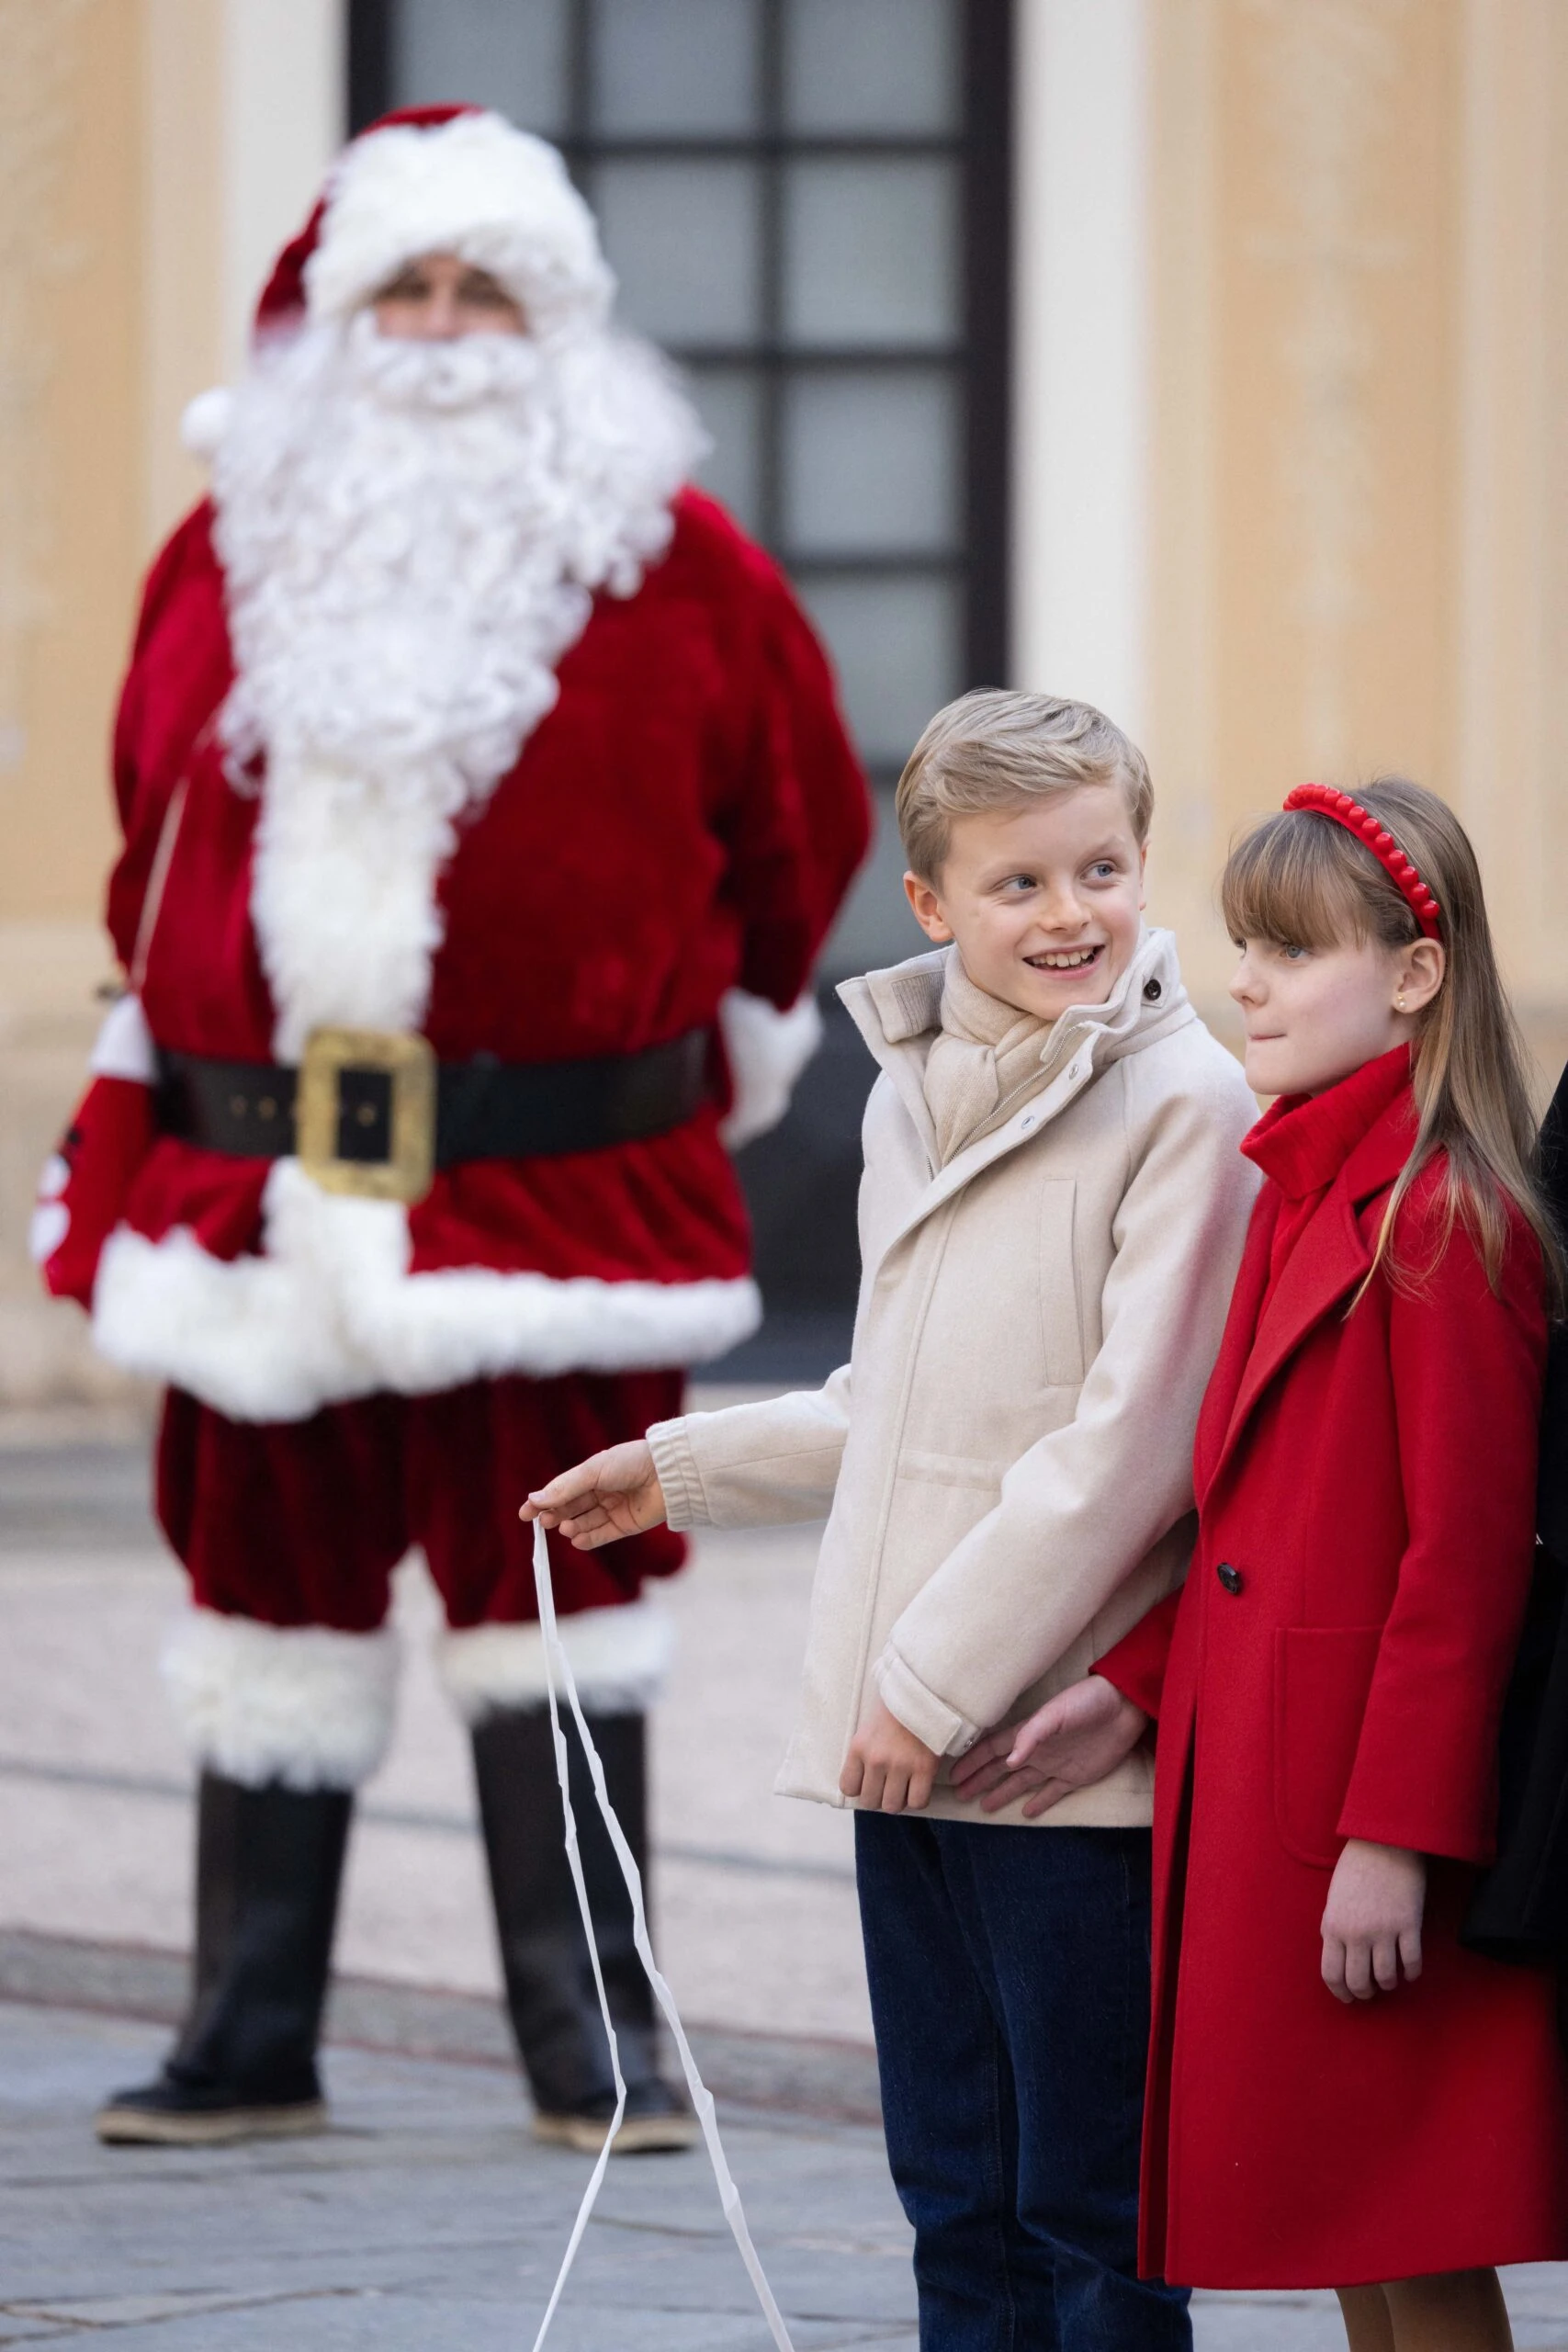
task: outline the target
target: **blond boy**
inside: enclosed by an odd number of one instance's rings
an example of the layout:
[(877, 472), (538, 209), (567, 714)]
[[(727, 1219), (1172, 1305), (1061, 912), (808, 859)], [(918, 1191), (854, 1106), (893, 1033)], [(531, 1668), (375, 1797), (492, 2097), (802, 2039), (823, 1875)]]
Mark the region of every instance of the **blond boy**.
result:
[(866, 1111), (860, 1220), (863, 1273), (851, 1362), (819, 1390), (668, 1422), (564, 1474), (525, 1507), (586, 1549), (654, 1524), (737, 1526), (828, 1518), (813, 1600), (799, 1723), (777, 1785), (785, 1793), (856, 1807), (857, 1871), (891, 2165), (915, 2233), (923, 2344), (976, 2352), (1016, 2342), (1082, 2352), (1166, 2352), (1190, 2343), (1183, 2295), (1135, 2275), (1135, 2205), (1147, 1992), (1151, 1758), (1141, 1748), (1054, 1806), (994, 1770), (955, 1788), (952, 1769), (990, 1728), (1020, 1719), (1087, 1668), (1181, 1578), (1189, 1551), (1192, 1430), (1222, 1326), (1255, 1183), (1236, 1148), (1256, 1110), (1238, 1067), (1200, 1023), (1182, 989), (1171, 936), (1142, 922), (1152, 788), (1142, 753), (1099, 711), (1054, 697), (984, 690), (937, 714), (910, 758), (897, 793), (908, 902), (935, 949), (840, 990), (881, 1070)]

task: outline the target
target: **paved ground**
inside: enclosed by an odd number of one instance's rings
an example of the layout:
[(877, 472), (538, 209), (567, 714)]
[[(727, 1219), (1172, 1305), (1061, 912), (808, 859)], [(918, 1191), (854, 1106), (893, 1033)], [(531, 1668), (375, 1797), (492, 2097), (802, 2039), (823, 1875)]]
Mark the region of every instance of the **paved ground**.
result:
[[(515, 2352), (532, 2342), (587, 2172), (587, 2161), (532, 2147), (516, 2082), (502, 2070), (338, 2051), (331, 2060), (338, 2128), (321, 2140), (207, 2154), (96, 2149), (84, 2126), (105, 2081), (141, 2073), (160, 2039), (144, 2029), (69, 2013), (0, 2007), (0, 2344), (66, 2341), (107, 2332), (129, 2352)], [(727, 2135), (765, 2263), (800, 2346), (913, 2346), (907, 2239), (874, 2131), (773, 2119), (738, 2121)], [(613, 2168), (551, 2338), (566, 2352), (761, 2352), (769, 2341), (700, 2155), (623, 2162)]]
[[(86, 2121), (105, 2083), (139, 2076), (162, 2039), (145, 2027), (78, 2012), (0, 2004), (0, 2346), (111, 2337), (128, 2352), (527, 2352), (587, 2174), (587, 2161), (532, 2145), (516, 2081), (508, 2069), (336, 2049), (328, 2055), (336, 2128), (321, 2139), (208, 2154), (99, 2149)], [(761, 2255), (800, 2352), (854, 2346), (916, 2352), (908, 2239), (874, 2130), (802, 2116), (723, 2109), (726, 2142)], [(769, 2340), (699, 2154), (614, 2164), (551, 2336), (563, 2352), (767, 2352)], [(1329, 2297), (1200, 2297), (1194, 2312), (1197, 2352), (1325, 2352), (1344, 2343)], [(1509, 2279), (1519, 2352), (1556, 2352), (1568, 2342), (1568, 2270), (1540, 2270)]]
[[(127, 1430), (108, 1442), (67, 1422), (0, 1419), (0, 1925), (175, 1950), (186, 1945), (190, 1897), (190, 1770), (164, 1702), (155, 1667), (163, 1630), (182, 1600), (182, 1577), (149, 1526), (145, 1453)], [(667, 1589), (679, 1638), (671, 1688), (654, 1722), (655, 1913), (665, 1965), (682, 2007), (699, 2019), (757, 2032), (870, 2040), (847, 1814), (773, 1798), (771, 1788), (792, 1720), (816, 1542), (810, 1530), (705, 1540), (691, 1567)], [(412, 1561), (400, 1573), (397, 1609), (406, 1663), (392, 1754), (361, 1802), (345, 1890), (338, 1959), (348, 1972), (490, 1996), (499, 1985), (465, 1738), (436, 1684), (429, 1653), (439, 1613), (423, 1571)]]
[[(530, 2345), (587, 2165), (533, 2145), (501, 2020), (464, 1745), (424, 1659), (433, 1606), (417, 1572), (403, 1577), (398, 1612), (411, 1641), (398, 1745), (363, 1806), (348, 1893), (330, 2074), (335, 2129), (321, 2140), (206, 2155), (97, 2149), (89, 2116), (107, 2088), (145, 2074), (180, 2007), (188, 1909), (189, 1776), (155, 1689), (156, 1641), (179, 1584), (148, 1530), (133, 1428), (10, 1419), (0, 1431), (0, 2346), (97, 2335), (173, 2352), (481, 2352)], [(771, 1798), (771, 1781), (791, 1711), (814, 1541), (809, 1533), (710, 1541), (670, 1597), (681, 1623), (681, 1666), (656, 1730), (659, 1939), (720, 2110), (762, 2256), (801, 2348), (863, 2346), (914, 2352), (908, 2243), (879, 2145), (845, 1818)], [(763, 2352), (768, 2341), (700, 2155), (616, 2164), (552, 2337), (567, 2352)], [(1330, 2299), (1201, 2298), (1195, 2324), (1200, 2352), (1322, 2352), (1343, 2342)], [(1520, 2352), (1568, 2346), (1568, 2266), (1510, 2279)]]

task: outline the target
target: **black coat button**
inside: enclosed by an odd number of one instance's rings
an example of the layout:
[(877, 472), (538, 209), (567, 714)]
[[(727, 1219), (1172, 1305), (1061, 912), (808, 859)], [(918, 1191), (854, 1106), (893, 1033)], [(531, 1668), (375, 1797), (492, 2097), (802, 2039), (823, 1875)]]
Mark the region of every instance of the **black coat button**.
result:
[(1224, 1589), (1232, 1596), (1238, 1596), (1244, 1589), (1244, 1578), (1242, 1573), (1228, 1562), (1221, 1562), (1216, 1568), (1216, 1575)]

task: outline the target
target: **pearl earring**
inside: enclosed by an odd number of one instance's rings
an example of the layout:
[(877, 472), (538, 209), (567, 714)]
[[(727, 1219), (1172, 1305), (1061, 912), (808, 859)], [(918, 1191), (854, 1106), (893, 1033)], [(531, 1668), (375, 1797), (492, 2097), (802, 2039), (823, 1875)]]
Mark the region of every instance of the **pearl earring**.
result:
[(1395, 998), (1395, 1009), (1403, 1012), (1405, 1009), (1405, 1000), (1404, 995), (1402, 990)]

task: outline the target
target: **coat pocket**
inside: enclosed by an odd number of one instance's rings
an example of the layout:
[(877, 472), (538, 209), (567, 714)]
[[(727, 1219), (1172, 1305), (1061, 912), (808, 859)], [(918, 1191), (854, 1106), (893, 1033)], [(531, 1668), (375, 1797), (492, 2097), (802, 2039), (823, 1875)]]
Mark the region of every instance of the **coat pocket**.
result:
[(1079, 1387), (1084, 1375), (1082, 1327), (1078, 1303), (1074, 1240), (1076, 1179), (1050, 1177), (1042, 1182), (1039, 1231), (1041, 1300), (1044, 1378), (1046, 1387)]
[(1353, 1767), (1382, 1626), (1277, 1630), (1274, 1636), (1273, 1793), (1276, 1828), (1283, 1847), (1294, 1859), (1316, 1868), (1333, 1869), (1343, 1845), (1337, 1827)]

